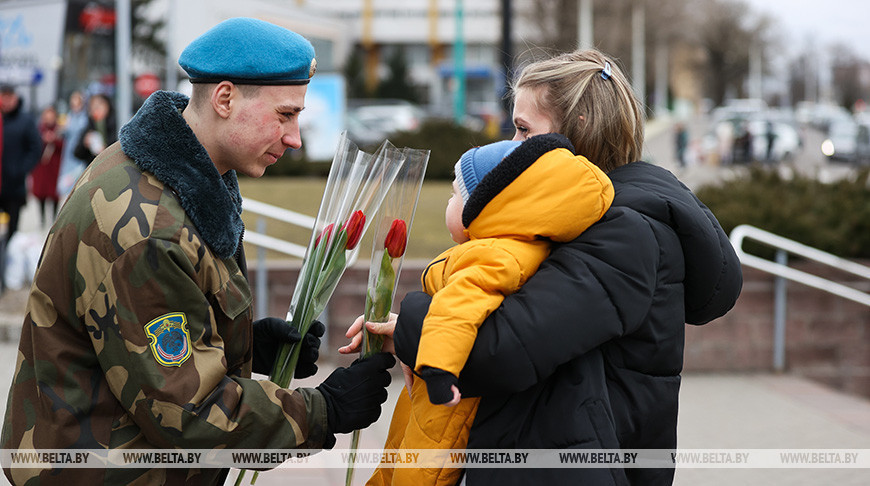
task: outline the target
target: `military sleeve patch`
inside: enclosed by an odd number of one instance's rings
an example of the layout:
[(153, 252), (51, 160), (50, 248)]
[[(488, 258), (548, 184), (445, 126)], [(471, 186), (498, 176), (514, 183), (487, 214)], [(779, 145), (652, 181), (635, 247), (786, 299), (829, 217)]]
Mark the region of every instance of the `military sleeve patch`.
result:
[(184, 313), (169, 313), (154, 319), (143, 327), (150, 340), (150, 347), (156, 360), (163, 366), (179, 366), (189, 358), (191, 351), (190, 336), (187, 327), (187, 321)]

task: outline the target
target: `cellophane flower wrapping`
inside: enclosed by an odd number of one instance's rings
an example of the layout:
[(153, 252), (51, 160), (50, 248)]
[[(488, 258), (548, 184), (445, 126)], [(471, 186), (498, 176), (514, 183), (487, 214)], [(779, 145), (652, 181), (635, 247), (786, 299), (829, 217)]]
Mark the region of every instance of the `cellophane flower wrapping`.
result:
[[(359, 243), (369, 226), (372, 216), (376, 214), (404, 163), (405, 155), (386, 140), (373, 155), (363, 152), (342, 132), (338, 143), (312, 233), (297, 280), (286, 320), (304, 336), (314, 319), (322, 313), (348, 264), (354, 260), (359, 247)], [(269, 379), (283, 388), (290, 387), (301, 349), (301, 344), (283, 345), (278, 353)], [(240, 485), (246, 471), (241, 471), (235, 484)], [(249, 484), (254, 484), (258, 476), (256, 471)]]
[[(429, 150), (404, 149), (406, 160), (393, 186), (387, 196), (384, 206), (377, 216), (373, 237), (372, 254), (366, 295), (365, 318), (367, 322), (387, 322), (392, 305), (401, 268), (429, 157)], [(370, 333), (364, 327), (363, 334), (362, 357), (382, 351), (383, 336)]]
[[(372, 255), (367, 287), (364, 317), (366, 322), (387, 322), (394, 298), (403, 260), (429, 157), (429, 150), (404, 148), (403, 152), (405, 157), (405, 162), (388, 194), (381, 210), (376, 217), (373, 232)], [(371, 333), (363, 326), (363, 339), (360, 353), (363, 358), (382, 351), (384, 336)], [(353, 455), (351, 453), (346, 476), (346, 486), (352, 485), (354, 469)], [(360, 431), (355, 430), (351, 440), (351, 450), (355, 451), (358, 447)]]
[[(343, 133), (340, 138), (316, 219), (314, 229), (303, 262), (286, 319), (293, 326), (304, 336), (314, 319), (324, 310), (348, 263), (353, 260), (359, 248), (358, 243), (370, 225), (372, 218), (377, 212), (404, 163), (404, 154), (386, 140), (374, 154), (363, 153)], [(270, 379), (283, 388), (290, 385), (299, 355), (300, 345), (284, 345), (277, 355)]]

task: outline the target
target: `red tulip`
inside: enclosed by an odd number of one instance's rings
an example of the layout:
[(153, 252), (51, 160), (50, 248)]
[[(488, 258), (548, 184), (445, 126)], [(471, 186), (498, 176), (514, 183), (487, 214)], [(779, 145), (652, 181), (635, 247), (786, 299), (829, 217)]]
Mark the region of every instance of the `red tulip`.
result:
[(400, 219), (395, 219), (392, 223), (384, 243), (386, 250), (391, 258), (397, 258), (402, 256), (406, 250), (407, 240), (407, 227), (405, 221)]
[(350, 217), (342, 229), (344, 229), (348, 234), (346, 246), (347, 251), (355, 248), (361, 240), (365, 223), (365, 216), (361, 210), (356, 210)]
[(320, 243), (321, 239), (324, 239), (328, 241), (334, 227), (334, 224), (331, 223), (324, 228), (320, 235), (316, 238), (315, 243), (316, 248)]

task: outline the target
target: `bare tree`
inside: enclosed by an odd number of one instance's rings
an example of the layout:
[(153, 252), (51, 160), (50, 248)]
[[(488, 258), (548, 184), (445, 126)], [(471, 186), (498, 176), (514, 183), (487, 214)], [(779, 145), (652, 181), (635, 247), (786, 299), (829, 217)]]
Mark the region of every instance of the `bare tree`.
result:
[(529, 40), (535, 43), (534, 47), (550, 52), (566, 52), (575, 49), (577, 45), (577, 18), (578, 0), (534, 0), (528, 3), (528, 8), (520, 12), (521, 16), (532, 25), (536, 26), (539, 33), (539, 38)]
[(147, 62), (159, 66), (166, 55), (166, 46), (165, 37), (167, 33), (165, 27), (167, 22), (164, 18), (149, 14), (153, 0), (132, 0), (132, 47), (136, 55), (140, 56)]
[(744, 83), (749, 73), (749, 63), (750, 49), (763, 48), (770, 42), (772, 23), (771, 18), (755, 15), (745, 2), (738, 0), (694, 0), (692, 10), (695, 14), (694, 23), (697, 41), (706, 54), (707, 93), (715, 104), (719, 105), (729, 96), (746, 96)]
[(851, 47), (841, 44), (832, 46), (830, 54), (831, 60), (835, 100), (842, 106), (851, 110), (857, 101), (863, 99), (868, 91), (868, 80), (862, 75), (868, 68), (867, 61), (860, 59)]
[(745, 10), (745, 5), (721, 0), (700, 0), (702, 17), (696, 26), (699, 44), (707, 54), (706, 76), (709, 95), (716, 105), (721, 105), (725, 99), (729, 89), (739, 86), (748, 73), (750, 38), (742, 23)]
[[(652, 92), (656, 63), (661, 61), (654, 54), (656, 47), (663, 47), (669, 50), (678, 45), (696, 47), (703, 55), (697, 65), (682, 68), (682, 72), (694, 72), (703, 80), (704, 94), (720, 105), (728, 96), (745, 96), (751, 48), (763, 49), (769, 52), (772, 45), (776, 45), (772, 18), (756, 15), (743, 0), (595, 0), (594, 5), (594, 46), (616, 59), (627, 72), (631, 71), (632, 28), (631, 23), (632, 8), (639, 2), (645, 4), (646, 92)], [(536, 47), (554, 51), (566, 51), (574, 49), (577, 44), (577, 0), (531, 0), (527, 5), (528, 10), (522, 15), (533, 25), (537, 25), (540, 32)], [(693, 55), (690, 62), (695, 63)]]

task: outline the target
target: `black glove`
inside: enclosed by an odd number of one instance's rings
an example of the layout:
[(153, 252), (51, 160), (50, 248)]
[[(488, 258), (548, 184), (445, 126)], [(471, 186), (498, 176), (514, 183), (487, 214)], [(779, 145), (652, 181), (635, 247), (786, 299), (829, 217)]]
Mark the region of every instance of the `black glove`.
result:
[(327, 406), (328, 430), (330, 434), (347, 433), (367, 427), (377, 420), (381, 411), (381, 406), (388, 397), (386, 387), (390, 384), (391, 376), (388, 370), (395, 365), (395, 358), (389, 353), (378, 353), (370, 357), (354, 361), (349, 368), (338, 368), (320, 385), (316, 388), (324, 396)]
[[(268, 317), (253, 322), (253, 358), (252, 369), (254, 373), (269, 374), (272, 370), (276, 357), (281, 346), (287, 343), (296, 343), (300, 341), (300, 334), (293, 326), (282, 319), (272, 317)], [(302, 340), (300, 353), (294, 374), (295, 378), (304, 378), (314, 375), (318, 369), (315, 363), (319, 356), (320, 337), (324, 335), (325, 327), (320, 321), (314, 320)]]
[(416, 357), (422, 333), (423, 322), (431, 302), (431, 297), (425, 293), (420, 291), (408, 292), (402, 301), (393, 337), (396, 356), (404, 363), (413, 369), (416, 367)]
[(458, 386), (458, 380), (456, 376), (447, 371), (433, 367), (423, 366), (418, 375), (423, 378), (426, 383), (429, 398), (431, 403), (437, 405), (443, 404), (452, 400), (454, 395), (451, 386)]

